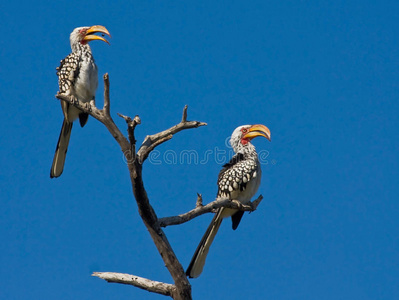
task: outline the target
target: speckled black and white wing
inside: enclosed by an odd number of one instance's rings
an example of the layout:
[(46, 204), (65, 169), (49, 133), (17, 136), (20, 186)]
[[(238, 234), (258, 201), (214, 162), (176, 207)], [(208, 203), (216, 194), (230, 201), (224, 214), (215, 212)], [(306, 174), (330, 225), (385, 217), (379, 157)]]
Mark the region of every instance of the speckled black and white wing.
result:
[[(232, 200), (237, 200), (244, 204), (249, 203), (251, 199), (257, 191), (260, 184), (261, 174), (261, 168), (258, 160), (256, 154), (251, 157), (246, 157), (242, 154), (238, 153), (231, 159), (229, 163), (225, 164), (219, 174), (218, 181), (218, 197), (226, 197)], [(234, 230), (237, 228), (244, 213), (243, 211), (237, 211), (228, 209), (224, 209), (223, 216), (231, 215), (232, 219), (232, 227)]]
[(219, 174), (217, 183), (219, 188), (217, 197), (228, 197), (235, 200), (247, 200), (245, 199), (236, 199), (241, 194), (246, 194), (247, 185), (254, 179), (258, 177), (259, 164), (257, 159), (245, 159), (243, 154), (239, 153), (232, 157), (229, 163), (225, 164)]
[(79, 73), (81, 57), (80, 53), (73, 52), (60, 62), (60, 66), (56, 68), (57, 72), (59, 87), (59, 92), (62, 93), (69, 94), (72, 92), (71, 89), (74, 85), (75, 82), (78, 77)]

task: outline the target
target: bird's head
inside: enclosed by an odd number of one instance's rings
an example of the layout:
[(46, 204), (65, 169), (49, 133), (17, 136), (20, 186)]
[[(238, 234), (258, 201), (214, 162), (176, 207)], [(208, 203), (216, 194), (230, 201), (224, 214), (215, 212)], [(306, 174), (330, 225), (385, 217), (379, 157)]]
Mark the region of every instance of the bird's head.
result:
[[(109, 44), (109, 43), (106, 39), (101, 37), (105, 35), (111, 36), (107, 29), (103, 26), (99, 25), (95, 25), (93, 26), (88, 26), (75, 28), (72, 32), (70, 36), (70, 40), (72, 48), (76, 45), (80, 43), (80, 44), (84, 45), (93, 40), (100, 40), (105, 42)], [(100, 36), (94, 34), (96, 33), (102, 33), (102, 34), (102, 36)]]
[(236, 153), (245, 153), (247, 148), (251, 148), (254, 146), (250, 143), (253, 138), (260, 136), (264, 137), (271, 141), (271, 134), (269, 129), (265, 126), (260, 124), (254, 125), (243, 125), (236, 128), (233, 132), (230, 141), (230, 143)]

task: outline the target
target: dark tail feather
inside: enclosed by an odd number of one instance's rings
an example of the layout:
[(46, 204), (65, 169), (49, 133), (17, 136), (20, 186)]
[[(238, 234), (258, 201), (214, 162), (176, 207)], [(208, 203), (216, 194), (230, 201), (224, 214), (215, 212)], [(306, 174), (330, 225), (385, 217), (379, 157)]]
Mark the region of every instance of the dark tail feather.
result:
[(233, 214), (231, 218), (232, 218), (232, 229), (235, 230), (236, 230), (243, 216), (244, 212), (245, 211), (237, 211), (237, 212)]
[(88, 120), (89, 115), (86, 113), (80, 113), (79, 116), (79, 120), (81, 127), (84, 127)]
[(58, 177), (62, 174), (64, 166), (69, 142), (73, 123), (69, 122), (64, 119), (62, 127), (57, 145), (52, 165), (50, 173), (50, 178)]
[(199, 276), (202, 272), (209, 249), (217, 233), (223, 219), (222, 216), (223, 208), (221, 208), (215, 215), (207, 229), (198, 246), (187, 269), (186, 274), (188, 276), (191, 278), (195, 278)]

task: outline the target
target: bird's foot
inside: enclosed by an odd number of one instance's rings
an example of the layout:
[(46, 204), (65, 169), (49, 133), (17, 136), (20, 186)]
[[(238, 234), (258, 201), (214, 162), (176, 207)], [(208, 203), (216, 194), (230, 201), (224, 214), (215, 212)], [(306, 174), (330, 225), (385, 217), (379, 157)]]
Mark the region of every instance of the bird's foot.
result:
[(89, 102), (85, 102), (84, 104), (84, 108), (88, 111), (91, 112), (91, 104)]
[(243, 205), (240, 201), (236, 200), (232, 200), (230, 201), (237, 205), (238, 209), (242, 209), (243, 207)]
[(74, 96), (72, 95), (70, 96), (71, 102), (71, 104), (75, 106), (79, 104), (79, 100)]
[(256, 208), (253, 204), (252, 202), (251, 202), (244, 204), (237, 200), (231, 200), (237, 207), (239, 210), (250, 211), (250, 212), (256, 209)]

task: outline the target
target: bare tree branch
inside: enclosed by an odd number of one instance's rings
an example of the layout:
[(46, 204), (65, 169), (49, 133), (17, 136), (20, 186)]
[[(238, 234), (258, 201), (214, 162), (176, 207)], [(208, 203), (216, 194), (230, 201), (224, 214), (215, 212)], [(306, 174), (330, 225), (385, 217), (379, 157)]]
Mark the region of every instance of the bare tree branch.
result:
[(110, 117), (110, 100), (109, 87), (110, 85), (108, 73), (107, 73), (103, 75), (104, 83), (104, 103), (103, 110), (105, 115), (109, 117)]
[(56, 97), (62, 101), (66, 101), (87, 113), (105, 125), (108, 130), (117, 142), (128, 161), (127, 168), (128, 166), (134, 196), (137, 204), (139, 213), (144, 223), (152, 238), (154, 243), (175, 283), (174, 287), (171, 291), (172, 298), (176, 300), (191, 300), (191, 286), (186, 276), (183, 268), (177, 258), (162, 229), (159, 225), (158, 218), (148, 198), (144, 185), (142, 177), (142, 169), (144, 161), (155, 147), (172, 138), (174, 134), (183, 130), (206, 125), (206, 123), (195, 121), (187, 121), (187, 106), (184, 107), (182, 119), (180, 123), (162, 132), (152, 135), (146, 137), (142, 145), (136, 155), (134, 152), (136, 141), (134, 137), (134, 129), (137, 124), (139, 119), (132, 120), (129, 117), (121, 116), (127, 121), (128, 125), (129, 142), (116, 125), (110, 115), (109, 82), (108, 74), (104, 74), (104, 108), (101, 110), (96, 107), (93, 100), (88, 104), (79, 102), (67, 95), (57, 94)]
[(173, 296), (173, 299), (180, 300), (187, 300), (191, 299), (191, 286), (186, 276), (183, 268), (177, 258), (163, 231), (158, 223), (158, 218), (154, 210), (150, 204), (142, 179), (142, 164), (136, 159), (133, 164), (129, 164), (130, 175), (132, 183), (133, 192), (138, 206), (138, 210), (141, 217), (154, 242), (154, 243), (174, 281), (176, 288), (176, 292)]
[(139, 116), (137, 115), (133, 118), (135, 119), (131, 119), (131, 117), (123, 115), (119, 113), (117, 113), (117, 115), (125, 120), (128, 126), (128, 135), (131, 146), (136, 144), (136, 140), (134, 136), (134, 131), (136, 126), (140, 124), (141, 124), (141, 120)]
[(149, 145), (145, 152), (144, 152), (142, 156), (140, 156), (140, 161), (143, 162), (146, 160), (152, 150), (159, 145), (171, 139), (172, 139), (173, 135), (171, 134), (166, 136), (156, 140), (156, 141)]
[[(245, 205), (236, 200), (231, 200), (227, 198), (219, 198), (212, 202), (211, 202), (204, 206), (203, 205), (199, 205), (195, 208), (186, 213), (175, 216), (161, 218), (158, 220), (160, 227), (166, 227), (172, 225), (178, 225), (184, 223), (193, 219), (194, 218), (206, 213), (212, 212), (214, 210), (223, 207), (242, 210), (243, 211), (247, 211), (252, 212), (256, 210), (260, 202), (262, 201), (263, 197), (261, 194), (257, 199), (247, 205)], [(198, 198), (197, 201), (198, 204)]]
[(108, 74), (104, 74), (104, 94), (105, 98), (104, 101), (104, 105), (106, 109), (98, 109), (96, 106), (94, 101), (91, 101), (89, 104), (78, 101), (72, 97), (68, 95), (58, 93), (55, 97), (61, 100), (65, 101), (76, 107), (82, 111), (87, 113), (94, 118), (103, 123), (111, 134), (116, 140), (120, 146), (123, 153), (130, 149), (129, 143), (119, 129), (115, 124), (111, 116), (105, 112), (109, 110), (110, 106), (109, 91), (109, 78)]
[(180, 123), (168, 129), (158, 133), (151, 135), (147, 136), (138, 151), (137, 154), (138, 159), (143, 163), (150, 153), (155, 147), (172, 138), (174, 134), (186, 129), (196, 128), (198, 127), (207, 125), (206, 123), (197, 121), (187, 121), (187, 104), (183, 110), (182, 119)]
[(134, 133), (135, 129), (137, 125), (141, 124), (141, 120), (139, 116), (137, 115), (135, 116), (133, 120), (128, 116), (123, 115), (119, 113), (117, 113), (119, 117), (123, 118), (126, 122), (128, 126), (128, 136), (130, 144), (130, 153), (125, 152), (124, 154), (127, 159), (128, 164), (129, 163), (133, 162), (136, 158), (136, 141)]
[(197, 193), (197, 196), (196, 207), (203, 206), (203, 203), (202, 194)]
[(91, 275), (105, 280), (110, 283), (118, 283), (130, 285), (155, 293), (160, 294), (167, 296), (171, 296), (176, 288), (173, 284), (169, 284), (161, 282), (151, 280), (137, 276), (123, 273), (103, 272), (95, 272)]
[(183, 110), (182, 118), (181, 123), (183, 123), (187, 122), (187, 111), (188, 107), (186, 104)]

